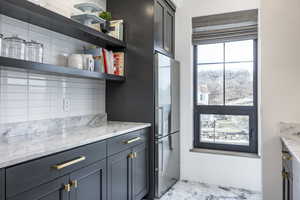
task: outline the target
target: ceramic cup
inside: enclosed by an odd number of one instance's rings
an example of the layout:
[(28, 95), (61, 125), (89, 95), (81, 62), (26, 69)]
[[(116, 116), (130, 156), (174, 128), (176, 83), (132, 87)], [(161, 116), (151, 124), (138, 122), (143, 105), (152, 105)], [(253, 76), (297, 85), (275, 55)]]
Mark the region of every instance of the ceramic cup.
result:
[(84, 54), (82, 55), (83, 59), (83, 67), (85, 70), (94, 71), (94, 60), (93, 55), (89, 54)]
[(83, 54), (73, 54), (69, 56), (68, 59), (68, 66), (71, 67), (77, 68), (79, 69), (83, 69)]

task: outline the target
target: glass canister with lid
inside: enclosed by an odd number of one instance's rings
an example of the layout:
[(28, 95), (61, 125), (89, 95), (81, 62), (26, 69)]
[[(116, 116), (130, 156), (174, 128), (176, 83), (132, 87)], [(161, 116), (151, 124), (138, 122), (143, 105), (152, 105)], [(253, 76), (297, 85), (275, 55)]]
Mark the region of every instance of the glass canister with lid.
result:
[(3, 41), (2, 56), (14, 58), (19, 59), (25, 59), (25, 40), (24, 40), (20, 38), (16, 35), (12, 37), (10, 37), (4, 38)]
[(29, 61), (37, 62), (42, 63), (43, 61), (43, 53), (44, 49), (43, 44), (37, 42), (32, 40), (33, 41), (27, 42), (26, 43), (26, 57), (25, 59)]

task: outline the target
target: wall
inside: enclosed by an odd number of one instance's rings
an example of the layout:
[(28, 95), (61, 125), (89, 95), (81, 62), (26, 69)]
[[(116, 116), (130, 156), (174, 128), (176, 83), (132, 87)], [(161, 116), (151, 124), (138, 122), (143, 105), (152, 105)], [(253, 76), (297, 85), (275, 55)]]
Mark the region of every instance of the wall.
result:
[[(64, 76), (42, 75), (18, 70), (6, 69), (0, 65), (0, 125), (4, 123), (36, 120), (76, 116), (103, 113), (105, 113), (105, 81), (63, 77)], [(89, 46), (90, 44), (26, 23), (1, 15), (0, 16), (0, 33), (3, 33), (7, 38), (15, 34), (28, 41), (33, 40), (44, 44), (45, 53), (44, 54), (44, 62), (57, 65), (66, 65), (66, 57), (62, 56), (82, 51), (83, 46)], [(67, 112), (63, 110), (63, 103), (64, 99), (70, 100), (70, 110)]]
[(191, 36), (192, 32), (191, 18), (195, 16), (199, 16), (250, 9), (254, 9), (259, 7), (259, 0), (228, 0), (224, 1), (220, 0), (185, 0), (178, 9), (176, 15), (176, 59), (181, 60), (181, 120), (181, 167), (182, 179), (194, 180), (214, 184), (250, 189), (260, 191), (261, 189), (261, 160), (252, 158), (228, 156), (199, 153), (193, 153), (189, 151), (192, 147), (193, 135), (193, 73)]
[(104, 10), (106, 10), (106, 0), (64, 0), (66, 1), (58, 0), (27, 0), (33, 3), (37, 4), (48, 9), (61, 14), (67, 17), (69, 17), (72, 15), (81, 13), (82, 12), (75, 8), (73, 8), (73, 5), (81, 3), (85, 3), (88, 2), (97, 4), (98, 6)]
[(300, 45), (299, 35), (300, 31), (300, 11), (299, 13), (300, 4), (300, 0), (261, 0), (261, 36), (262, 90), (262, 139), (263, 192), (265, 200), (277, 200), (281, 199), (281, 149), (279, 137), (278, 122), (282, 121), (289, 122), (300, 122), (300, 108), (299, 110), (300, 95), (298, 91), (300, 91), (299, 77), (300, 71), (300, 61), (299, 59)]

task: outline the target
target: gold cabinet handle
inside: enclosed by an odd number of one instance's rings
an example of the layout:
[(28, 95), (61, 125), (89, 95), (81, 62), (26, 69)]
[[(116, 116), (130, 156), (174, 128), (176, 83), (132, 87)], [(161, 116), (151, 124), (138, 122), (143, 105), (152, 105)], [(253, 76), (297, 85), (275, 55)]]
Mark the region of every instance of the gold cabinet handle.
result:
[(282, 172), (282, 176), (285, 180), (286, 179), (289, 177), (289, 173), (287, 172)]
[(78, 187), (78, 181), (76, 180), (74, 180), (70, 182), (70, 186), (76, 188)]
[(283, 154), (282, 157), (283, 160), (291, 160), (292, 158), (293, 157), (287, 154)]
[(122, 142), (125, 144), (128, 144), (141, 140), (141, 137), (137, 137), (132, 139), (131, 139), (127, 141)]
[(81, 156), (78, 158), (73, 160), (60, 164), (54, 165), (53, 168), (59, 170), (67, 167), (80, 162), (84, 161), (86, 158), (85, 156)]
[(130, 153), (128, 156), (128, 158), (132, 159), (137, 157), (137, 153), (135, 151), (134, 153)]
[(70, 184), (66, 184), (65, 186), (64, 184), (64, 189), (66, 192), (70, 192), (71, 188)]
[(134, 154), (132, 153), (131, 152), (128, 156), (129, 159), (133, 159), (134, 158)]

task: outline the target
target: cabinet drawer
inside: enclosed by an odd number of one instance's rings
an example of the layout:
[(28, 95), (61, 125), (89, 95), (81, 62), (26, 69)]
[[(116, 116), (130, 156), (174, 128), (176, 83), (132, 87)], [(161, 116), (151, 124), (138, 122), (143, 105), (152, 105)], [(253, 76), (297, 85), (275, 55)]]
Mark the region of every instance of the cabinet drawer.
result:
[(81, 147), (46, 157), (8, 168), (6, 170), (6, 196), (11, 197), (17, 194), (28, 190), (43, 183), (48, 182), (58, 177), (62, 176), (75, 170), (102, 159), (106, 158), (106, 141), (95, 143)]
[(148, 129), (143, 129), (141, 130), (135, 131), (127, 134), (125, 135), (118, 136), (114, 138), (109, 139), (108, 142), (108, 155), (111, 155), (120, 152), (137, 145), (142, 143), (146, 141), (147, 139), (147, 137)]

